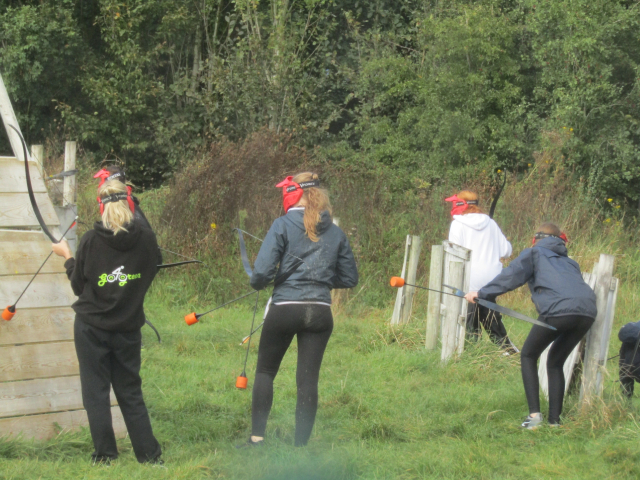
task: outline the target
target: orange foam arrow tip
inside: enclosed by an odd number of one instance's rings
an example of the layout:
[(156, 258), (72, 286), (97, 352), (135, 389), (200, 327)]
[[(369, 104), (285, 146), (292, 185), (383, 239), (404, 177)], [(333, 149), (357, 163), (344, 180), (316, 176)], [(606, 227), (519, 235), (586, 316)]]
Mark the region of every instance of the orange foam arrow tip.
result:
[(10, 321), (13, 317), (15, 315), (16, 311), (15, 307), (11, 306), (7, 306), (2, 313), (2, 318), (6, 321)]
[(195, 312), (193, 312), (185, 316), (185, 320), (186, 324), (190, 326), (198, 322), (199, 321), (197, 317), (196, 316)]
[(403, 278), (399, 277), (392, 277), (390, 280), (390, 285), (393, 287), (399, 288), (404, 286), (405, 284), (405, 282)]
[(237, 377), (236, 384), (236, 388), (241, 389), (246, 389), (248, 384), (248, 379), (245, 375), (241, 375)]

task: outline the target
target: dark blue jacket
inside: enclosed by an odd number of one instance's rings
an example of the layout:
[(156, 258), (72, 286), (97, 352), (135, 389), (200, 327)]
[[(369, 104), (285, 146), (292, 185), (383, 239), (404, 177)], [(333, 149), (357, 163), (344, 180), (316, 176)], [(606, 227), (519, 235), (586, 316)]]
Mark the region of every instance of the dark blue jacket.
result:
[(304, 209), (290, 209), (287, 214), (275, 220), (266, 236), (258, 254), (251, 279), (251, 286), (258, 290), (263, 288), (278, 275), (286, 274), (297, 261), (296, 256), (305, 261), (282, 283), (275, 286), (272, 297), (273, 303), (292, 301), (303, 301), (331, 303), (331, 289), (352, 288), (358, 284), (358, 273), (354, 257), (347, 238), (343, 231), (333, 223), (330, 214), (326, 211), (322, 213), (320, 222), (317, 226), (318, 242), (312, 242), (306, 234), (303, 222)]
[(562, 240), (556, 237), (547, 237), (536, 242), (535, 246), (525, 250), (506, 268), (495, 278), (478, 292), (479, 297), (483, 299), (490, 299), (515, 289), (527, 283), (531, 293), (531, 297), (541, 317), (555, 317), (569, 315), (580, 315), (595, 318), (597, 313), (595, 292), (583, 281), (579, 265), (573, 260), (568, 258), (566, 246)]

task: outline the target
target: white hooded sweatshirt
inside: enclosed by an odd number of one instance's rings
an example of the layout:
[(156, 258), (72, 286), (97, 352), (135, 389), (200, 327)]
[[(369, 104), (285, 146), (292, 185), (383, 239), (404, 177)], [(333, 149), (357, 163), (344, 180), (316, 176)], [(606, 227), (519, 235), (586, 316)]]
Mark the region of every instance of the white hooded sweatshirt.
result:
[(485, 214), (474, 213), (463, 215), (454, 215), (449, 234), (449, 241), (472, 251), (471, 262), (471, 271), (469, 291), (478, 291), (500, 273), (503, 267), (500, 258), (509, 257), (512, 252), (512, 246), (506, 238), (495, 221)]

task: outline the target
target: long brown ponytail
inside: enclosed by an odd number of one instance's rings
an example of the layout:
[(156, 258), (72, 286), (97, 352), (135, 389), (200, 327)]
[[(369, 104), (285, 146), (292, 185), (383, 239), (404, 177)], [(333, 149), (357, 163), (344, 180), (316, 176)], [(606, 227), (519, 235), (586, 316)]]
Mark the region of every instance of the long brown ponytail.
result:
[[(317, 224), (320, 223), (322, 211), (328, 211), (331, 215), (332, 209), (328, 194), (325, 189), (318, 187), (313, 187), (305, 189), (302, 198), (305, 202), (304, 224), (306, 233), (310, 240), (314, 242), (318, 242), (317, 229)], [(312, 181), (319, 179), (317, 174), (309, 172), (303, 172), (294, 176), (293, 181), (297, 183)]]

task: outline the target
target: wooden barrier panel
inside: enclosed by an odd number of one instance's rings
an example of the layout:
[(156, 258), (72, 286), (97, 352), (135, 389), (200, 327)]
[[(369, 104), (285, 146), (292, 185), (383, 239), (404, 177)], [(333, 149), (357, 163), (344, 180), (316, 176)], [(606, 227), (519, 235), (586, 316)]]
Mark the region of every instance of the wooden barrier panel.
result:
[[(62, 433), (80, 429), (78, 428), (88, 426), (88, 421), (85, 409), (69, 411), (38, 415), (0, 419), (0, 436), (23, 436), (27, 438), (34, 438), (40, 440), (44, 440), (52, 438)], [(113, 427), (117, 437), (122, 438), (126, 436), (126, 426), (119, 408), (114, 405), (111, 409)]]
[[(440, 313), (442, 301), (442, 294), (435, 291), (429, 291), (425, 347), (429, 350), (433, 350), (436, 348), (440, 323)], [(429, 289), (442, 291), (443, 260), (444, 252), (442, 245), (432, 245), (429, 281)]]
[[(39, 414), (52, 412), (82, 409), (80, 376), (63, 377), (31, 380), (12, 382), (7, 382), (0, 384), (0, 418)], [(111, 395), (111, 405), (117, 405), (115, 397), (112, 390)]]
[[(2, 192), (0, 195), (0, 204), (2, 207), (0, 210), (0, 227), (38, 227), (39, 224), (32, 208), (29, 197), (27, 193), (6, 193)], [(36, 193), (35, 198), (41, 212), (46, 225), (59, 225), (59, 221), (52, 204), (49, 199), (47, 193)]]
[[(0, 176), (0, 192), (9, 193), (27, 193), (27, 189), (25, 169), (24, 163), (18, 160), (14, 157), (0, 157), (0, 171), (3, 173)], [(38, 169), (37, 162), (32, 161), (29, 166), (31, 181), (34, 192), (41, 193), (47, 193), (47, 189)]]
[(0, 322), (0, 346), (31, 343), (73, 340), (73, 328), (75, 313), (70, 307), (60, 307), (58, 308), (28, 309), (18, 308), (16, 315), (8, 322), (4, 321)]
[(73, 375), (77, 375), (79, 371), (74, 342), (53, 342), (51, 343), (29, 344), (25, 345), (0, 347), (0, 382)]
[[(467, 302), (463, 298), (447, 295), (443, 298), (444, 310), (444, 316), (441, 327), (442, 335), (442, 342), (441, 361), (446, 362), (455, 354), (459, 355), (463, 352), (466, 327)], [(469, 285), (471, 251), (448, 241), (443, 241), (444, 257), (443, 283), (466, 292)], [(443, 290), (453, 292), (447, 286)]]
[[(31, 308), (54, 307), (62, 307), (71, 305), (76, 299), (70, 287), (69, 281), (64, 273), (37, 275), (19, 302), (17, 307), (18, 309)], [(31, 275), (15, 275), (13, 276), (4, 276), (0, 277), (0, 305), (4, 306), (13, 304), (30, 281), (32, 277)]]
[[(0, 275), (33, 274), (36, 272), (51, 251), (51, 241), (39, 231), (0, 230)], [(65, 272), (64, 264), (65, 259), (56, 255), (52, 255), (47, 261), (43, 267), (40, 273), (53, 273)]]

